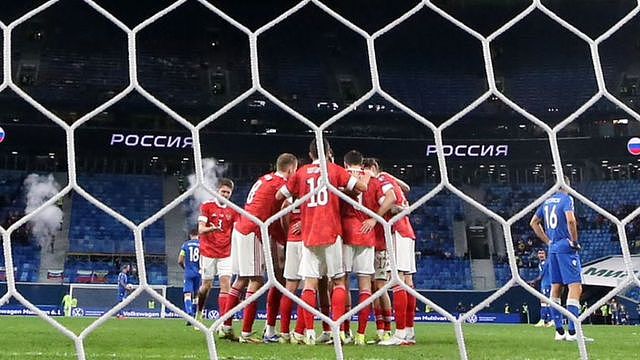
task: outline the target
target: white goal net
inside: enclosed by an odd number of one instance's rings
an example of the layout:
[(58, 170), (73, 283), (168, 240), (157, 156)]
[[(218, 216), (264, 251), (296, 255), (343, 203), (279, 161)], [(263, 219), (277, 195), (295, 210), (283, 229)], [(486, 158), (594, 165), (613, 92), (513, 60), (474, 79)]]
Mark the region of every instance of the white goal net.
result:
[[(78, 185), (76, 159), (76, 129), (135, 90), (190, 131), (193, 139), (193, 153), (198, 184), (204, 187), (200, 130), (255, 93), (259, 93), (304, 124), (315, 134), (318, 144), (322, 144), (324, 130), (375, 95), (379, 95), (432, 131), (435, 139), (441, 181), (435, 188), (388, 222), (374, 213), (369, 214), (383, 224), (388, 248), (393, 254), (394, 248), (391, 238), (391, 224), (424, 204), (439, 192), (446, 189), (489, 216), (501, 225), (504, 234), (512, 277), (507, 284), (459, 318), (434, 303), (400, 281), (396, 271), (395, 256), (390, 257), (393, 270), (392, 279), (384, 291), (399, 284), (409, 293), (447, 318), (454, 326), (460, 357), (467, 360), (468, 353), (463, 330), (464, 322), (515, 285), (519, 285), (572, 320), (577, 322), (578, 345), (581, 358), (588, 359), (588, 352), (583, 339), (580, 322), (623, 289), (633, 284), (640, 287), (640, 280), (634, 274), (624, 225), (640, 214), (639, 208), (623, 219), (619, 219), (565, 184), (563, 178), (564, 173), (557, 140), (558, 133), (600, 99), (606, 98), (639, 121), (640, 116), (610, 93), (605, 84), (598, 46), (618, 30), (640, 11), (639, 6), (597, 38), (592, 38), (551, 11), (539, 0), (532, 1), (530, 5), (490, 35), (484, 36), (449, 14), (430, 1), (422, 1), (397, 19), (373, 33), (367, 32), (324, 4), (321, 0), (306, 0), (300, 2), (254, 32), (206, 0), (199, 0), (205, 11), (211, 11), (244, 33), (249, 44), (251, 68), (251, 88), (195, 126), (149, 93), (138, 81), (137, 34), (146, 27), (185, 3), (187, 0), (178, 0), (131, 29), (115, 16), (91, 0), (85, 2), (127, 34), (130, 85), (106, 102), (86, 114), (70, 125), (38, 102), (19, 87), (12, 76), (12, 31), (19, 25), (55, 4), (59, 0), (50, 0), (35, 8), (8, 24), (0, 23), (3, 39), (3, 79), (0, 90), (10, 89), (65, 131), (67, 137), (68, 185), (43, 205), (6, 229), (0, 228), (7, 268), (12, 269), (11, 234), (46, 207), (72, 191), (78, 194), (128, 227), (133, 231), (140, 285), (124, 301), (105, 313), (78, 335), (72, 332), (35, 307), (16, 290), (16, 280), (12, 272), (7, 272), (8, 292), (0, 298), (0, 304), (6, 303), (12, 296), (74, 341), (78, 359), (84, 360), (87, 356), (84, 347), (85, 338), (112, 316), (124, 309), (155, 298), (157, 304), (187, 319), (205, 333), (210, 359), (219, 358), (212, 330), (228, 317), (262, 295), (271, 287), (275, 286), (286, 295), (330, 324), (336, 337), (342, 322), (381, 295), (381, 291), (376, 292), (368, 301), (353, 308), (336, 322), (310, 308), (276, 281), (272, 261), (267, 261), (268, 282), (262, 288), (208, 328), (193, 319), (149, 285), (145, 264), (142, 231), (195, 193), (192, 187), (145, 221), (137, 224), (116, 212)], [(616, 226), (628, 276), (614, 289), (577, 318), (561, 307), (541, 295), (519, 276), (512, 242), (511, 225), (528, 214), (561, 186), (569, 188), (570, 194), (594, 209)], [(535, 201), (510, 218), (501, 217), (453, 186), (449, 180), (443, 147), (443, 131), (491, 97), (497, 97), (509, 107), (541, 128), (547, 133), (556, 172), (556, 185)], [(317, 7), (366, 40), (372, 89), (348, 107), (337, 113), (319, 126), (293, 109), (264, 88), (260, 83), (258, 47), (260, 36), (306, 6)], [(376, 39), (422, 10), (432, 11), (473, 37), (481, 44), (488, 90), (461, 111), (438, 126), (387, 93), (380, 85), (380, 77), (376, 56)], [(590, 49), (598, 90), (592, 98), (560, 123), (552, 127), (513, 102), (497, 88), (491, 54), (491, 42), (535, 11), (539, 11), (585, 42)], [(218, 199), (259, 224), (263, 238), (267, 238), (267, 227), (289, 211), (283, 210), (264, 223), (245, 213), (242, 208), (218, 196), (209, 188)], [(81, 303), (95, 297), (91, 294), (102, 289), (74, 286), (72, 290)], [(318, 150), (323, 169), (322, 178), (327, 185), (326, 155), (320, 146)], [(329, 190), (349, 203), (355, 203), (329, 184)], [(337, 340), (334, 345), (337, 358), (343, 359), (342, 344)], [(265, 240), (263, 249), (267, 259), (273, 259), (269, 243)]]

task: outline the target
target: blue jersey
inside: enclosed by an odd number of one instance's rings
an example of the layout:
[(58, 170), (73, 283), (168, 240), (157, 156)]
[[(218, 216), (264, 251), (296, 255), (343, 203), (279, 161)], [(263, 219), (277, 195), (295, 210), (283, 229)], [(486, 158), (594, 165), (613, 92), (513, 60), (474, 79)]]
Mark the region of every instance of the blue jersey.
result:
[(574, 202), (572, 197), (562, 192), (558, 192), (545, 201), (538, 209), (536, 213), (537, 217), (543, 220), (545, 231), (551, 242), (549, 245), (549, 253), (570, 253), (574, 251), (570, 246), (569, 241), (571, 237), (568, 226), (566, 216), (566, 212), (574, 212)]
[(180, 254), (185, 257), (185, 271), (184, 275), (185, 279), (194, 277), (199, 276), (199, 263), (200, 255), (199, 246), (200, 244), (198, 239), (186, 241), (182, 246)]
[(118, 300), (121, 301), (126, 297), (126, 287), (128, 283), (128, 275), (124, 272), (120, 272), (118, 276)]
[(545, 261), (540, 262), (538, 266), (539, 271), (540, 283), (540, 287), (541, 289), (550, 288), (551, 286), (551, 274), (549, 270), (549, 261), (545, 260)]

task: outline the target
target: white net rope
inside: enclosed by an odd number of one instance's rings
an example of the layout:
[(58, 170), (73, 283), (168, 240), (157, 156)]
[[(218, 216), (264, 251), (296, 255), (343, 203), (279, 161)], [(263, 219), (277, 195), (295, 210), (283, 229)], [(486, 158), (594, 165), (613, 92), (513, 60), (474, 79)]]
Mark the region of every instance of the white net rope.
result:
[[(0, 23), (3, 35), (3, 80), (0, 91), (9, 88), (44, 115), (65, 130), (67, 139), (68, 185), (47, 202), (6, 229), (1, 228), (6, 269), (13, 269), (10, 235), (45, 208), (73, 190), (93, 204), (128, 227), (133, 232), (140, 285), (126, 300), (110, 310), (77, 335), (41, 311), (22, 296), (17, 290), (13, 270), (6, 273), (8, 292), (0, 298), (1, 305), (13, 297), (75, 342), (78, 360), (85, 360), (84, 341), (92, 332), (143, 292), (147, 292), (170, 310), (176, 312), (205, 333), (210, 359), (217, 359), (218, 355), (212, 330), (233, 314), (261, 296), (271, 287), (275, 286), (287, 296), (331, 325), (336, 340), (340, 324), (393, 286), (399, 285), (453, 323), (461, 359), (468, 359), (462, 326), (467, 319), (501, 296), (511, 287), (519, 285), (572, 320), (577, 320), (578, 346), (582, 360), (588, 356), (580, 323), (607, 301), (630, 284), (640, 285), (640, 281), (634, 274), (625, 229), (626, 225), (640, 213), (640, 207), (620, 220), (564, 183), (563, 170), (556, 134), (602, 98), (606, 98), (640, 122), (640, 116), (609, 92), (605, 84), (598, 46), (640, 12), (640, 3), (629, 13), (596, 39), (591, 38), (544, 6), (540, 0), (535, 0), (525, 9), (487, 37), (483, 36), (429, 1), (423, 1), (397, 19), (372, 34), (366, 32), (318, 0), (303, 0), (254, 32), (205, 0), (197, 1), (247, 35), (250, 46), (251, 72), (252, 87), (195, 126), (149, 93), (138, 83), (137, 48), (137, 34), (147, 26), (188, 1), (178, 0), (131, 29), (95, 2), (90, 0), (85, 2), (125, 32), (128, 40), (129, 84), (123, 91), (69, 125), (26, 93), (12, 80), (11, 33), (17, 26), (59, 1), (51, 0), (32, 10), (9, 24)], [(257, 91), (314, 131), (318, 144), (322, 144), (323, 131), (374, 95), (379, 95), (430, 129), (434, 135), (441, 180), (437, 186), (388, 222), (371, 212), (366, 212), (383, 225), (388, 249), (395, 254), (391, 234), (391, 225), (426, 202), (445, 188), (472, 205), (502, 225), (512, 277), (505, 285), (465, 314), (458, 318), (409, 287), (400, 280), (396, 270), (395, 257), (391, 255), (392, 278), (387, 286), (373, 294), (371, 298), (355, 307), (335, 322), (311, 308), (277, 282), (273, 269), (271, 249), (267, 240), (263, 244), (267, 262), (268, 281), (258, 292), (243, 301), (208, 329), (153, 290), (147, 282), (142, 235), (142, 231), (193, 194), (197, 186), (204, 186), (199, 131)], [(135, 90), (188, 129), (192, 135), (197, 184), (175, 199), (142, 223), (136, 224), (92, 196), (78, 184), (75, 160), (75, 130), (93, 117), (117, 102)], [(530, 287), (519, 275), (512, 242), (511, 225), (533, 210), (561, 186), (569, 190), (571, 194), (616, 225), (628, 276), (616, 287), (577, 318)], [(316, 6), (366, 40), (372, 84), (372, 89), (355, 102), (319, 126), (294, 110), (263, 88), (260, 82), (257, 45), (260, 35), (305, 6)], [(449, 181), (443, 148), (442, 132), (492, 96), (497, 97), (514, 110), (543, 129), (548, 134), (556, 176), (555, 185), (532, 203), (510, 218), (505, 219), (454, 187)], [(375, 40), (419, 11), (433, 11), (481, 42), (488, 90), (457, 114), (438, 126), (391, 96), (381, 88), (376, 60)], [(490, 51), (491, 42), (537, 9), (587, 43), (590, 49), (598, 88), (597, 93), (571, 115), (552, 128), (508, 98), (497, 89)], [(292, 207), (281, 211), (263, 223), (231, 202), (218, 196), (211, 188), (206, 188), (211, 194), (260, 226), (263, 239), (268, 238), (268, 226), (290, 211)], [(318, 147), (322, 168), (322, 181), (327, 185), (326, 157), (323, 147)], [(329, 184), (328, 190), (355, 206), (354, 201)], [(343, 359), (341, 341), (335, 341), (336, 358)], [(308, 198), (309, 194), (293, 204), (298, 205)]]

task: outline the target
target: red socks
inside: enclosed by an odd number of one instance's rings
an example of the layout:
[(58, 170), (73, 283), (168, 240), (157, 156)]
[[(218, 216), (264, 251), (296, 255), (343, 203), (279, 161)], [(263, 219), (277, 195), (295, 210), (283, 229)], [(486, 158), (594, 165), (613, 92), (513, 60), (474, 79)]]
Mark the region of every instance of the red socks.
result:
[(374, 307), (374, 311), (376, 323), (376, 326), (377, 330), (384, 330), (384, 322), (382, 312), (382, 308), (380, 307)]
[(406, 321), (406, 327), (414, 327), (414, 321), (416, 310), (416, 304), (417, 298), (409, 294), (407, 294), (407, 300)]
[(279, 308), (280, 302), (281, 296), (282, 298), (282, 293), (274, 287), (271, 287), (268, 292), (267, 299), (267, 325), (271, 326), (275, 326)]
[[(365, 307), (359, 312), (358, 325), (358, 334), (365, 334), (366, 330), (367, 323), (371, 312), (371, 305)], [(371, 291), (365, 290), (360, 292), (359, 299), (359, 303), (365, 302), (371, 295)]]
[(346, 310), (346, 306), (347, 294), (344, 285), (339, 285), (334, 287), (331, 297), (332, 320), (336, 320), (344, 314)]
[(400, 286), (396, 286), (393, 290), (394, 301), (393, 305), (395, 312), (396, 330), (402, 330), (406, 327), (407, 299), (407, 294), (405, 290)]
[(228, 298), (228, 293), (224, 292), (220, 292), (218, 299), (218, 309), (220, 316), (221, 316), (225, 314), (227, 298)]
[(293, 301), (286, 296), (282, 296), (280, 303), (280, 314), (281, 334), (288, 334), (290, 331), (290, 326), (291, 314), (293, 306)]
[[(237, 289), (232, 287), (227, 295), (226, 299), (224, 302), (225, 306), (224, 311), (224, 315), (228, 312), (240, 302), (239, 300), (240, 296), (240, 290)], [(225, 321), (224, 325), (231, 326), (232, 326), (232, 323), (233, 317), (231, 317)]]
[(296, 326), (294, 331), (299, 334), (304, 334), (305, 330), (305, 320), (304, 315), (305, 311), (304, 310), (301, 306), (297, 306), (297, 318)]
[[(251, 333), (253, 324), (254, 323), (257, 311), (257, 303), (254, 301), (245, 307), (243, 315), (243, 323), (242, 332)], [(253, 295), (253, 292), (247, 291), (246, 294), (246, 299)]]
[[(317, 304), (317, 299), (316, 290), (310, 289), (304, 289), (301, 297), (303, 301), (313, 308), (316, 308)], [(304, 322), (305, 326), (305, 329), (310, 330), (314, 330), (314, 315), (303, 309), (302, 308)]]

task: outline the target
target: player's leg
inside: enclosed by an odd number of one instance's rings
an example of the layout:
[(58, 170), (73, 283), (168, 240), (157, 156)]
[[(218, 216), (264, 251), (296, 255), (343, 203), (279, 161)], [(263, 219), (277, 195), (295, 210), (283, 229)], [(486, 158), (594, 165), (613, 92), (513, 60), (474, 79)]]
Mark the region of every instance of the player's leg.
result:
[[(343, 257), (343, 249), (341, 237), (337, 237), (335, 243), (324, 248), (324, 261), (326, 265), (327, 273), (327, 277), (331, 278), (333, 283), (331, 297), (331, 307), (332, 319), (335, 321), (344, 315), (346, 311), (346, 306), (348, 299), (348, 291), (346, 285), (346, 277), (344, 272)], [(341, 333), (342, 342), (346, 340), (346, 334)]]
[[(279, 342), (279, 337), (276, 331), (276, 326), (277, 316), (279, 312), (282, 293), (274, 286), (269, 289), (267, 296), (267, 319), (263, 339), (267, 343)], [(285, 286), (285, 280), (283, 276), (285, 256), (284, 247), (280, 244), (272, 242), (273, 246), (272, 247), (273, 261), (274, 271), (277, 281)]]
[[(393, 295), (394, 297), (393, 306), (395, 313), (396, 330), (393, 336), (389, 339), (378, 343), (381, 345), (401, 345), (406, 343), (406, 326), (407, 304), (408, 303), (407, 294), (403, 287), (396, 285), (393, 289)], [(401, 236), (396, 232), (394, 238), (396, 253), (395, 255), (399, 278), (404, 282), (404, 275), (412, 270), (410, 259), (415, 255), (408, 253), (412, 247), (408, 241), (413, 241), (412, 239), (408, 239)]]
[[(318, 292), (319, 304), (320, 312), (330, 318), (331, 318), (331, 286), (329, 278), (324, 276), (319, 280), (318, 287)], [(329, 324), (323, 321), (322, 324), (323, 331), (322, 335), (318, 338), (318, 342), (325, 343), (332, 341), (332, 337), (331, 328)]]
[[(576, 252), (571, 254), (560, 254), (563, 256), (560, 259), (561, 273), (564, 283), (568, 285), (568, 291), (566, 307), (569, 312), (577, 318), (580, 314), (580, 303), (579, 301), (582, 294), (582, 287), (581, 264), (579, 256)], [(565, 340), (572, 341), (577, 341), (576, 329), (576, 325), (574, 321), (568, 321), (568, 333)], [(593, 341), (593, 339), (585, 337), (584, 341)]]
[[(302, 244), (301, 242), (287, 242), (286, 247), (285, 260), (283, 272), (283, 277), (286, 279), (285, 284), (286, 289), (295, 294), (298, 288), (301, 279), (299, 272), (301, 258)], [(287, 340), (291, 337), (290, 328), (291, 314), (294, 302), (288, 296), (282, 296), (280, 302), (281, 339)], [(302, 325), (305, 321), (298, 316), (298, 323)], [(298, 333), (300, 334), (304, 333), (304, 326), (301, 326), (302, 332)]]
[[(374, 262), (375, 260), (375, 251), (373, 247), (354, 247), (353, 270), (357, 274), (359, 294), (358, 299), (358, 304), (365, 302), (371, 297), (372, 291), (372, 279), (375, 272)], [(365, 338), (367, 323), (368, 323), (371, 311), (371, 306), (366, 306), (358, 313), (358, 330), (354, 340), (355, 345), (366, 345)]]
[[(302, 259), (299, 274), (304, 280), (303, 292), (301, 297), (304, 302), (314, 309), (317, 307), (317, 293), (320, 279), (322, 276), (322, 264), (317, 253), (319, 248), (303, 246), (302, 249)], [(305, 326), (305, 342), (309, 345), (314, 345), (316, 340), (314, 325), (314, 318), (313, 314), (305, 310), (302, 310)]]
[[(562, 278), (556, 253), (549, 253), (549, 268), (552, 285), (551, 292), (551, 301), (561, 306), (561, 298), (563, 286), (562, 282)], [(565, 333), (562, 321), (562, 314), (551, 306), (550, 310), (552, 318), (553, 318), (556, 330), (555, 339), (558, 340), (565, 340)]]
[[(218, 298), (218, 307), (220, 316), (225, 315), (232, 308), (229, 306), (231, 303), (230, 298), (231, 288), (232, 266), (232, 262), (230, 257), (219, 259), (217, 263), (217, 270), (220, 287), (220, 292)], [(235, 340), (235, 335), (233, 334), (232, 323), (233, 319), (230, 318), (218, 329), (220, 337)], [(239, 299), (239, 295), (235, 297)], [(233, 293), (237, 293), (237, 291)]]
[(192, 316), (196, 316), (197, 314), (198, 305), (199, 301), (198, 292), (201, 285), (201, 276), (198, 274), (192, 278), (192, 287), (194, 290), (192, 296), (192, 305), (191, 309), (192, 313)]
[[(405, 324), (406, 334), (406, 338), (407, 343), (412, 344), (416, 344), (416, 339), (414, 327), (414, 323), (416, 310), (416, 297), (408, 293), (407, 292), (407, 297), (406, 320)], [(413, 276), (412, 274), (405, 274), (404, 279), (406, 284), (414, 290)]]
[(214, 278), (216, 274), (216, 259), (215, 259), (200, 255), (200, 268), (201, 278), (202, 282), (198, 290), (198, 310), (196, 315), (197, 319), (202, 320), (204, 307), (205, 307), (208, 299)]
[[(388, 292), (384, 291), (380, 297), (378, 297), (374, 303), (374, 309), (376, 312), (376, 320), (378, 341), (387, 340), (390, 336), (392, 310), (391, 301)], [(384, 250), (375, 252), (375, 291), (382, 289), (387, 283), (390, 272), (389, 260), (387, 255), (387, 251)]]

